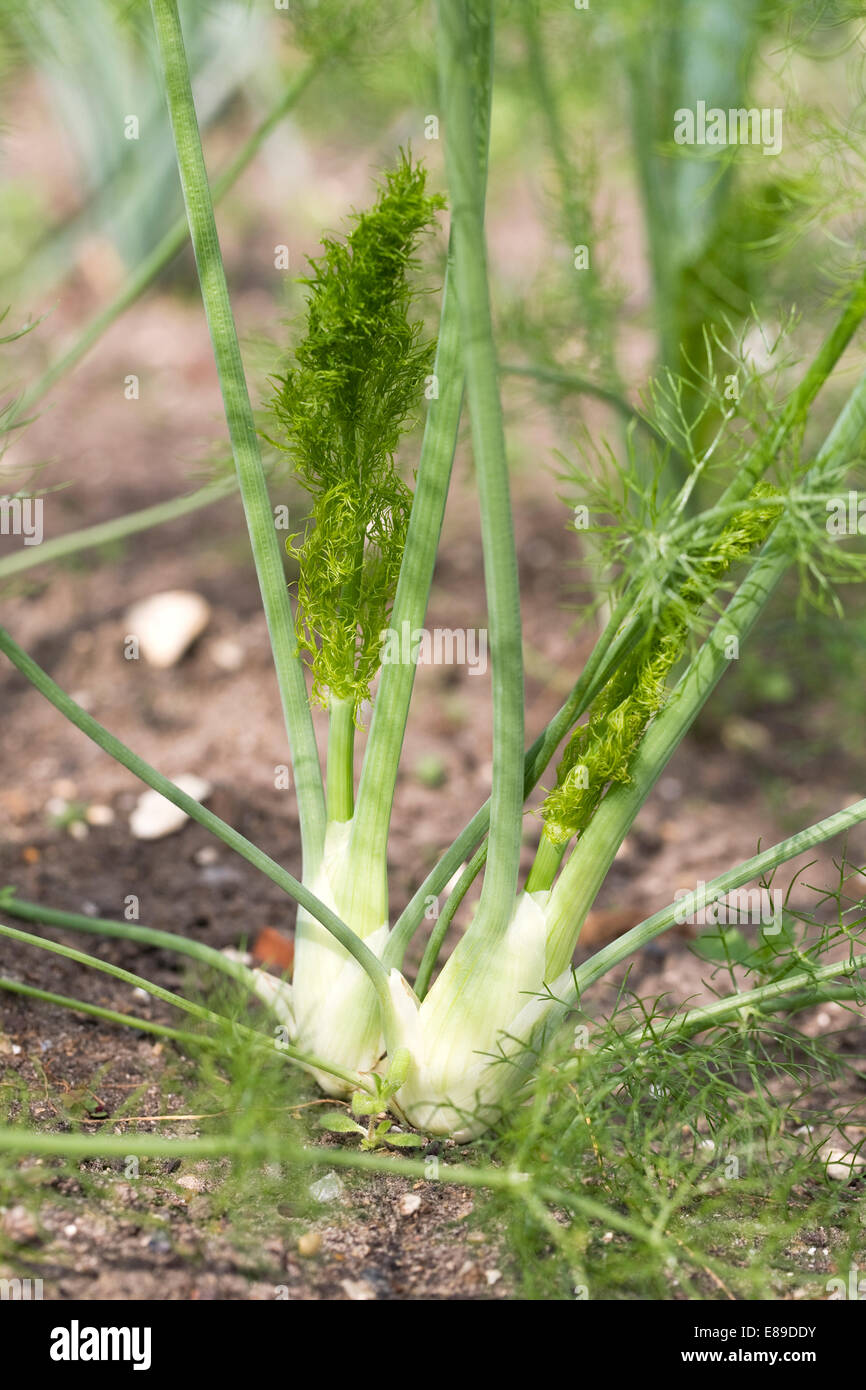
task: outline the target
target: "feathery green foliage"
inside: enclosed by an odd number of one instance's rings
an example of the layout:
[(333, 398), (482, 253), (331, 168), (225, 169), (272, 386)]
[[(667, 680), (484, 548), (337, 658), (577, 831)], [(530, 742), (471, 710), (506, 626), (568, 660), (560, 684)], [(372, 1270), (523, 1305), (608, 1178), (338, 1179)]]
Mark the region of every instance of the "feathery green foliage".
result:
[[(777, 506), (752, 507), (735, 516), (714, 539), (698, 569), (680, 587), (656, 631), (650, 634), (628, 661), (623, 664), (593, 704), (587, 723), (577, 728), (566, 747), (557, 772), (557, 783), (545, 800), (542, 810), (547, 838), (562, 846), (584, 829), (609, 783), (629, 781), (628, 765), (646, 727), (665, 702), (668, 675), (685, 650), (691, 626), (684, 614), (697, 614), (706, 599), (708, 585), (716, 586), (735, 562), (749, 554), (766, 536), (779, 515)], [(760, 482), (751, 494), (752, 500), (776, 495), (776, 488)]]
[(387, 174), (374, 208), (355, 217), (355, 225), (345, 241), (323, 238), (324, 253), (311, 261), (312, 274), (303, 281), (310, 289), (306, 336), (295, 351), (295, 366), (280, 380), (273, 407), (292, 454), (298, 478), (314, 500), (310, 526), (299, 544), (291, 537), (287, 546), (299, 562), (297, 633), (301, 647), (311, 657), (315, 696), (324, 702), (328, 694), (360, 704), (380, 663), (380, 633), (387, 620), (396, 586), (413, 494), (396, 472), (394, 455), (431, 367), (435, 344), (424, 339), (422, 321), (410, 317), (415, 294), (409, 278), (420, 237), (430, 229), (445, 200), (425, 193), (426, 171), (405, 154), (397, 168)]

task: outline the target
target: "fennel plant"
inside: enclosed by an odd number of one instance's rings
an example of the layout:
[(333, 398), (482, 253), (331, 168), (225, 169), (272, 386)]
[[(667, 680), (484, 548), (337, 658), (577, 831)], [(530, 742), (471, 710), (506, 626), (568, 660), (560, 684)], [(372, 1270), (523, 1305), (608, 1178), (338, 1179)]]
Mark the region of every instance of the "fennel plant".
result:
[[(100, 725), (0, 628), (0, 650), (75, 727), (275, 882), (298, 906), (296, 964), (290, 983), (145, 927), (90, 921), (3, 896), (4, 914), (157, 944), (206, 959), (266, 1005), (268, 1022), (236, 1024), (255, 1048), (278, 1051), (363, 1115), (385, 1111), (416, 1129), (468, 1141), (495, 1125), (514, 1100), (533, 1096), (548, 1047), (597, 981), (699, 904), (699, 890), (648, 919), (574, 969), (571, 962), (587, 915), (628, 830), (728, 665), (730, 645), (746, 641), (787, 570), (799, 562), (829, 591), (831, 577), (862, 578), (858, 556), (832, 555), (821, 526), (827, 496), (844, 486), (866, 426), (866, 375), (856, 384), (822, 447), (804, 445), (810, 409), (866, 315), (866, 274), (855, 281), (836, 323), (782, 404), (726, 407), (717, 360), (733, 349), (704, 330), (707, 365), (698, 383), (712, 407), (713, 429), (695, 431), (681, 376), (663, 372), (640, 419), (655, 447), (630, 483), (617, 534), (646, 541), (644, 557), (613, 579), (606, 624), (560, 711), (527, 749), (519, 584), (484, 222), (494, 36), (491, 0), (438, 0), (435, 13), (447, 180), (447, 194), (429, 193), (422, 164), (403, 154), (345, 237), (328, 237), (307, 278), (307, 322), (287, 372), (275, 374), (272, 431), (311, 500), (310, 514), (289, 545), (299, 568), (295, 608), (287, 587), (222, 259), (175, 0), (151, 1), (180, 178), (292, 759), (304, 860), (293, 874), (181, 790)], [(387, 852), (393, 802), (415, 671), (414, 660), (382, 664), (383, 632), (424, 625), (465, 393), (478, 494), (492, 670), (493, 748), (491, 796), (438, 861), (396, 922), (389, 916)], [(668, 1038), (690, 1038), (731, 1019), (758, 1018), (860, 990), (865, 959), (851, 938), (847, 954), (824, 964), (803, 953), (767, 970), (756, 987), (674, 1015), (665, 1024)], [(866, 819), (863, 799), (734, 867), (709, 886), (718, 895), (753, 881)], [(445, 202), (450, 212), (449, 248), (436, 341), (427, 342), (417, 307), (416, 249)], [(89, 956), (0, 923), (0, 936), (46, 948), (146, 989), (209, 1028), (219, 1028), (220, 1014)], [(395, 467), (398, 444), (433, 379), (414, 489)], [(526, 801), (540, 783), (546, 788), (540, 844), (530, 874), (521, 881), (520, 851)], [(438, 958), (454, 912), (480, 873), (482, 890), (468, 926), (441, 969)], [(414, 982), (403, 969), (428, 900), (446, 895)], [(696, 484), (712, 470), (724, 486), (702, 511), (690, 511)], [(327, 765), (320, 764), (311, 706), (318, 702), (328, 717)], [(673, 455), (689, 465), (680, 486), (654, 487)], [(360, 778), (353, 773), (358, 730), (369, 717)], [(635, 421), (626, 428), (624, 449), (635, 453)], [(653, 1041), (635, 1028), (634, 1051)]]

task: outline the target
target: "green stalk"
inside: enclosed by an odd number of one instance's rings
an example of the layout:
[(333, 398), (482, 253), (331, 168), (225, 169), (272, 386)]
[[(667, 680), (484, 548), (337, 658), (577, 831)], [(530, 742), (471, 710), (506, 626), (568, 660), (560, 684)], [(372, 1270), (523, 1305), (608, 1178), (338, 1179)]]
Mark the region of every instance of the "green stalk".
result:
[[(568, 974), (569, 993), (577, 1002), (587, 989), (618, 964), (644, 947), (647, 943), (673, 926), (678, 917), (693, 915), (701, 906), (720, 898), (749, 882), (761, 879), (781, 864), (842, 833), (866, 819), (866, 798), (818, 822), (730, 869), (706, 884), (701, 894), (696, 890), (676, 903), (660, 910), (600, 950)], [(552, 986), (552, 993), (559, 995), (558, 986)]]
[[(790, 997), (798, 1009), (808, 1004), (809, 993), (814, 987), (839, 978), (857, 974), (866, 968), (866, 953), (810, 971), (803, 971), (752, 989), (719, 999), (710, 1004), (698, 1007), (665, 1021), (660, 1035), (653, 1028), (651, 1035), (654, 1042), (662, 1035), (666, 1041), (684, 1038), (744, 1015), (751, 1010), (757, 1013), (777, 1010), (784, 1000)], [(647, 1038), (647, 1025), (641, 1025), (625, 1035), (624, 1041), (637, 1043)], [(850, 986), (842, 985), (843, 997), (849, 997)], [(824, 998), (836, 999), (836, 992), (828, 991)], [(865, 985), (860, 994), (861, 1000), (866, 992)]]
[[(464, 392), (459, 311), (455, 296), (453, 239), (449, 244), (433, 373), (439, 390), (429, 403), (410, 518), (390, 622), (397, 635), (421, 628), (426, 614), (450, 484)], [(382, 667), (359, 788), (358, 806), (352, 831), (352, 852), (357, 861), (384, 862), (399, 765), (415, 677), (415, 664), (389, 663)], [(486, 186), (491, 94), (491, 49), (489, 29), (482, 23), (474, 34), (472, 59), (476, 75), (473, 91), (482, 184)], [(387, 902), (379, 916), (387, 918)]]
[(466, 867), (438, 917), (425, 949), (414, 986), (415, 993), (422, 1001), (429, 989), (431, 976), (450, 925), (463, 899), (486, 861), (487, 853), (487, 845), (486, 841), (481, 844), (470, 862)]
[(32, 684), (68, 719), (114, 759), (212, 833), (269, 878), (320, 922), (354, 957), (369, 976), (382, 1003), (390, 1007), (386, 972), (381, 963), (349, 927), (304, 885), (257, 847), (161, 774), (104, 727), (73, 700), (17, 645), (5, 629), (0, 626), (0, 649)]
[(0, 936), (53, 953), (111, 976), (130, 986), (144, 990), (156, 998), (204, 1022), (223, 1024), (230, 1021), (213, 1011), (186, 999), (140, 976), (93, 956), (49, 939), (16, 929), (0, 922)]
[(355, 728), (353, 700), (331, 697), (329, 703), (329, 731), (327, 761), (327, 817), (329, 822), (336, 821), (340, 822), (352, 820), (354, 805), (354, 740)]
[(10, 555), (0, 558), (0, 581), (37, 566), (63, 559), (89, 549), (113, 543), (135, 534), (169, 522), (225, 499), (237, 490), (237, 480), (232, 477), (210, 483), (185, 496), (164, 501), (103, 523), (80, 529), (36, 546), (27, 546)]
[[(329, 1145), (307, 1147), (276, 1134), (237, 1135), (229, 1133), (196, 1137), (172, 1138), (149, 1134), (97, 1134), (37, 1132), (21, 1126), (0, 1126), (0, 1152), (81, 1159), (127, 1157), (132, 1149), (138, 1157), (184, 1157), (195, 1159), (230, 1157), (294, 1164), (304, 1168), (343, 1168), (429, 1181), (428, 1160), (391, 1157)], [(436, 1181), (472, 1188), (506, 1192), (519, 1201), (527, 1201), (532, 1191), (537, 1198), (596, 1220), (664, 1251), (666, 1243), (647, 1226), (587, 1196), (543, 1185), (530, 1189), (529, 1175), (513, 1168), (440, 1162)]]
[(567, 846), (563, 843), (555, 843), (550, 838), (544, 825), (534, 861), (526, 883), (526, 892), (548, 891), (551, 887), (564, 855)]
[[(668, 702), (648, 728), (630, 770), (631, 782), (613, 787), (603, 799), (562, 872), (547, 907), (549, 927), (548, 978), (554, 978), (568, 966), (583, 920), (607, 873), (618, 848), (657, 779), (729, 664), (725, 653), (727, 641), (734, 635), (740, 643), (748, 636), (790, 563), (783, 535), (772, 534), (716, 625), (683, 675)], [(807, 486), (820, 488), (823, 476), (838, 458), (853, 457), (866, 426), (866, 373), (863, 374), (831, 431), (807, 479)]]
[(116, 921), (53, 909), (0, 892), (0, 911), (18, 919), (66, 929), (137, 942), (187, 956), (231, 977), (254, 993), (256, 988), (255, 975), (248, 967), (208, 945), (174, 933), (150, 928), (137, 923)]
[[(568, 699), (535, 740), (524, 756), (524, 801), (533, 790), (563, 738), (592, 701), (609, 677), (618, 660), (627, 654), (637, 637), (640, 628), (635, 620), (624, 626), (624, 622), (632, 607), (630, 598), (623, 598), (611, 616), (604, 632), (598, 639)], [(438, 895), (487, 833), (491, 804), (489, 799), (475, 814), (418, 888), (394, 926), (384, 958), (387, 964), (400, 966), (413, 936), (423, 920), (428, 898)]]
[[(429, 403), (415, 492), (390, 622), (395, 633), (413, 632), (424, 623), (449, 487), (463, 395), (463, 376), (460, 358), (458, 314), (452, 287), (453, 269), (450, 255), (444, 288), (434, 370), (439, 386), (439, 397)], [(364, 759), (350, 851), (355, 860), (380, 863), (385, 859), (399, 761), (404, 738), (416, 668), (413, 662), (389, 662), (382, 667)], [(386, 902), (376, 914), (380, 922), (388, 915)]]
[[(75, 368), (107, 330), (135, 303), (183, 248), (190, 236), (186, 217), (180, 217), (139, 265), (115, 297), (88, 325), (70, 349), (48, 368), (30, 390), (15, 404), (13, 419), (17, 419), (41, 400), (66, 373)], [(334, 43), (331, 49), (313, 59), (287, 87), (282, 96), (249, 137), (234, 159), (214, 183), (212, 192), (215, 204), (231, 189), (252, 161), (270, 134), (295, 105), (324, 64), (342, 44), (342, 40)]]
[[(492, 326), (483, 215), (483, 192), (478, 159), (478, 134), (472, 104), (471, 32), (465, 0), (440, 0), (437, 5), (440, 78), (446, 127), (446, 162), (452, 216), (455, 280), (460, 316), (463, 355), (481, 512), (482, 545), (488, 605), (493, 695), (493, 783), (491, 799), (488, 862), (478, 914), (468, 936), (494, 941), (508, 926), (515, 897), (521, 842), (523, 789), (523, 677), (519, 591), (497, 363)], [(484, 0), (473, 11), (493, 31), (489, 0)]]
[(0, 976), (0, 989), (31, 999), (85, 1014), (105, 1022), (127, 1027), (184, 1044), (222, 1046), (220, 1040), (211, 1038), (207, 1035), (189, 1033), (131, 1015), (88, 1003), (75, 998), (54, 993)]
[[(186, 999), (140, 976), (93, 956), (49, 939), (16, 929), (0, 922), (0, 936), (53, 953), (108, 975), (145, 992), (204, 1022), (220, 1025), (229, 1025), (257, 1047), (264, 1047), (269, 1051), (275, 1050), (275, 1043), (258, 1031)], [(357, 1073), (334, 1065), (284, 1043), (279, 1043), (279, 1053), (307, 1070), (323, 1070), (337, 1076), (352, 1085), (368, 1088)]]
[(291, 750), (301, 826), (305, 877), (316, 872), (324, 845), (325, 818), (324, 791), (302, 663), (297, 652), (294, 623), (257, 438), (218, 239), (176, 0), (152, 0), (152, 10), (181, 182), (202, 293), (266, 618)]
[(594, 397), (610, 405), (627, 421), (633, 421), (657, 437), (656, 428), (616, 389), (567, 370), (542, 364), (500, 364), (500, 374), (522, 377), (560, 388), (565, 391)]

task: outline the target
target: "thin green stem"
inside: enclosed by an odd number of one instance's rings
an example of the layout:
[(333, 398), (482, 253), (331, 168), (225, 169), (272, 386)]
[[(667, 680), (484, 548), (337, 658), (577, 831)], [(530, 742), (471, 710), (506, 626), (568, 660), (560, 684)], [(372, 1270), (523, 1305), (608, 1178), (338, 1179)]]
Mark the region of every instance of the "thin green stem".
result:
[(63, 559), (89, 549), (114, 543), (127, 537), (177, 519), (223, 500), (237, 490), (237, 480), (233, 477), (212, 482), (183, 497), (175, 498), (136, 511), (110, 521), (84, 528), (35, 546), (26, 546), (17, 552), (0, 558), (0, 581), (37, 566)]
[(355, 728), (353, 700), (331, 697), (329, 703), (329, 732), (327, 762), (327, 821), (348, 821), (352, 819), (354, 807), (354, 742)]
[[(777, 1011), (789, 997), (798, 1009), (803, 1007), (807, 993), (828, 982), (857, 975), (866, 968), (866, 953), (808, 971), (803, 971), (743, 992), (739, 992), (665, 1020), (659, 1029), (652, 1025), (649, 1035), (654, 1042), (663, 1037), (666, 1042), (686, 1037), (753, 1012)], [(636, 1043), (648, 1039), (647, 1025), (641, 1025), (627, 1033), (623, 1041)], [(842, 984), (843, 997), (848, 997), (850, 986)], [(859, 998), (866, 996), (865, 982)], [(835, 994), (828, 992), (828, 997), (834, 998)]]
[(14, 641), (5, 629), (0, 628), (0, 649), (49, 702), (110, 756), (216, 836), (279, 886), (321, 923), (355, 958), (371, 979), (381, 1003), (390, 1007), (386, 972), (381, 962), (345, 923), (306, 887), (256, 846), (160, 773), (108, 731), (64, 692)]
[[(560, 743), (606, 682), (617, 663), (629, 651), (639, 635), (640, 627), (635, 619), (625, 622), (632, 609), (630, 597), (620, 601), (595, 645), (568, 699), (535, 740), (524, 756), (524, 801), (534, 789)], [(424, 880), (395, 924), (384, 957), (387, 964), (400, 966), (412, 937), (422, 922), (429, 897), (438, 895), (487, 833), (491, 804), (489, 799), (471, 819)]]
[(526, 892), (547, 891), (551, 888), (565, 852), (566, 845), (552, 841), (545, 826), (542, 831), (537, 851), (526, 885)]
[(463, 899), (486, 861), (487, 853), (487, 844), (485, 840), (479, 847), (469, 864), (465, 868), (438, 917), (425, 949), (414, 986), (417, 997), (423, 1000), (429, 988), (433, 971), (450, 925)]
[(305, 877), (315, 872), (323, 852), (325, 825), (324, 791), (302, 663), (296, 647), (295, 627), (273, 518), (219, 244), (176, 0), (152, 0), (152, 10), (186, 210), (240, 487), (264, 607), (291, 750), (303, 842)]
[[(139, 989), (208, 1024), (231, 1027), (254, 1046), (274, 1051), (278, 1044), (258, 1031), (163, 988), (145, 978), (93, 956), (49, 939), (16, 929), (0, 922), (0, 936), (44, 950), (101, 972)], [(277, 1050), (288, 1060), (296, 1063), (307, 1071), (324, 1070), (355, 1086), (369, 1087), (356, 1072), (344, 1069), (281, 1041)]]
[(577, 1002), (586, 990), (617, 965), (675, 924), (692, 918), (702, 906), (715, 901), (745, 884), (762, 878), (783, 863), (840, 834), (866, 819), (866, 798), (820, 821), (735, 866), (673, 904), (660, 910), (597, 952), (551, 987), (558, 997), (561, 985)]
[[(520, 602), (506, 454), (487, 273), (483, 188), (478, 161), (478, 132), (472, 101), (471, 31), (465, 0), (438, 0), (439, 69), (446, 126), (446, 163), (452, 216), (455, 280), (460, 317), (462, 348), (479, 496), (492, 670), (493, 704), (493, 766), (488, 859), (478, 914), (469, 934), (481, 939), (498, 937), (508, 926), (515, 897), (521, 841), (523, 788), (523, 718), (524, 702)], [(487, 0), (473, 9), (492, 33), (492, 13)]]
[(141, 989), (161, 1000), (201, 1021), (213, 1024), (229, 1022), (222, 1015), (186, 999), (133, 973), (69, 946), (0, 923), (0, 936), (53, 953), (111, 976), (132, 987)]
[[(464, 392), (459, 309), (455, 298), (453, 240), (449, 244), (433, 373), (435, 390), (429, 404), (408, 530), (390, 622), (402, 645), (402, 633), (410, 635), (424, 625), (452, 472)], [(357, 810), (352, 830), (352, 854), (358, 859), (381, 863), (385, 860), (396, 782), (415, 676), (415, 663), (387, 663), (382, 669), (362, 771)], [(486, 186), (491, 94), (491, 47), (486, 26), (481, 25), (475, 33), (472, 57), (477, 78), (473, 86), (474, 109), (482, 186)], [(387, 917), (387, 902), (379, 916)]]
[(84, 1001), (27, 985), (21, 982), (0, 976), (0, 989), (37, 1001), (72, 1010), (120, 1026), (124, 1026), (184, 1044), (222, 1046), (222, 1042), (205, 1034), (190, 1033), (135, 1016), (88, 1003)]
[(617, 389), (562, 368), (539, 364), (508, 364), (500, 364), (501, 375), (517, 376), (538, 381), (572, 393), (592, 396), (610, 405), (627, 421), (634, 421), (657, 438), (657, 432), (653, 426)]
[(141, 924), (87, 916), (51, 908), (17, 898), (3, 889), (0, 893), (0, 911), (18, 919), (108, 937), (129, 940), (187, 956), (231, 977), (255, 994), (256, 982), (252, 969), (205, 944), (177, 934), (147, 927)]

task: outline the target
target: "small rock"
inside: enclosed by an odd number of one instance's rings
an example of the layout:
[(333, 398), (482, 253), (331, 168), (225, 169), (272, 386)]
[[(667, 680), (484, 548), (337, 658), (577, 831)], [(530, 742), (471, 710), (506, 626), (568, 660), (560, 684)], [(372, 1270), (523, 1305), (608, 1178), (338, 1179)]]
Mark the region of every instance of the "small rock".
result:
[(7, 1237), (14, 1242), (21, 1245), (36, 1242), (39, 1237), (38, 1227), (32, 1214), (22, 1205), (18, 1204), (11, 1207), (3, 1214), (2, 1223), (3, 1230)]
[(824, 1151), (822, 1157), (828, 1177), (838, 1181), (848, 1181), (862, 1176), (866, 1167), (866, 1154), (853, 1150), (844, 1151), (830, 1148)]
[(421, 1196), (415, 1193), (406, 1193), (401, 1196), (399, 1203), (399, 1210), (401, 1215), (405, 1217), (410, 1217), (416, 1213), (420, 1209), (422, 1202)]
[(89, 836), (89, 827), (84, 821), (74, 820), (67, 825), (67, 832), (69, 836), (75, 840), (81, 841)]
[(177, 1179), (177, 1185), (187, 1190), (198, 1193), (203, 1191), (205, 1185), (202, 1178), (194, 1174), (185, 1174)]
[(125, 621), (128, 635), (137, 637), (141, 656), (152, 666), (163, 669), (174, 666), (208, 625), (211, 614), (210, 606), (200, 594), (184, 590), (170, 590), (150, 597), (132, 606), (127, 613)]
[(219, 669), (229, 672), (233, 672), (239, 670), (243, 664), (244, 658), (243, 650), (239, 643), (229, 638), (219, 638), (210, 644), (209, 653), (212, 660)]
[(501, 1280), (502, 1274), (500, 1270), (493, 1268), (484, 1271), (485, 1278), (488, 1286), (494, 1286)]
[(157, 1254), (171, 1254), (172, 1246), (171, 1240), (164, 1234), (157, 1234), (145, 1239), (143, 1243), (147, 1249)]
[(68, 801), (72, 801), (76, 799), (78, 791), (76, 784), (70, 778), (61, 778), (52, 782), (51, 787), (52, 796)]
[(96, 827), (103, 827), (113, 824), (115, 817), (114, 812), (110, 806), (97, 803), (88, 806), (85, 817), (89, 825)]
[[(139, 797), (129, 819), (130, 830), (136, 839), (149, 840), (162, 838), (179, 830), (188, 819), (187, 814), (154, 790), (150, 788)], [(177, 786), (198, 801), (203, 802), (211, 791), (210, 783), (193, 774), (182, 774), (174, 779)]]
[(70, 1223), (63, 1227), (63, 1234), (69, 1238), (74, 1237), (78, 1231), (77, 1225), (73, 1223)]
[(331, 1171), (310, 1185), (309, 1190), (314, 1199), (321, 1203), (331, 1202), (337, 1200), (343, 1191), (343, 1184), (335, 1172)]
[(194, 861), (197, 865), (204, 866), (211, 866), (217, 863), (219, 859), (219, 852), (215, 846), (207, 845), (197, 850), (193, 856)]
[(277, 929), (268, 926), (261, 929), (257, 936), (252, 949), (253, 958), (259, 965), (272, 966), (284, 972), (291, 972), (294, 959), (294, 942), (281, 934)]
[(341, 1286), (349, 1299), (353, 1301), (372, 1301), (376, 1299), (376, 1292), (372, 1285), (364, 1279), (358, 1280), (341, 1280)]
[(298, 1253), (305, 1258), (311, 1258), (316, 1256), (320, 1251), (322, 1247), (322, 1237), (320, 1233), (316, 1231), (306, 1232), (300, 1236), (297, 1243)]

